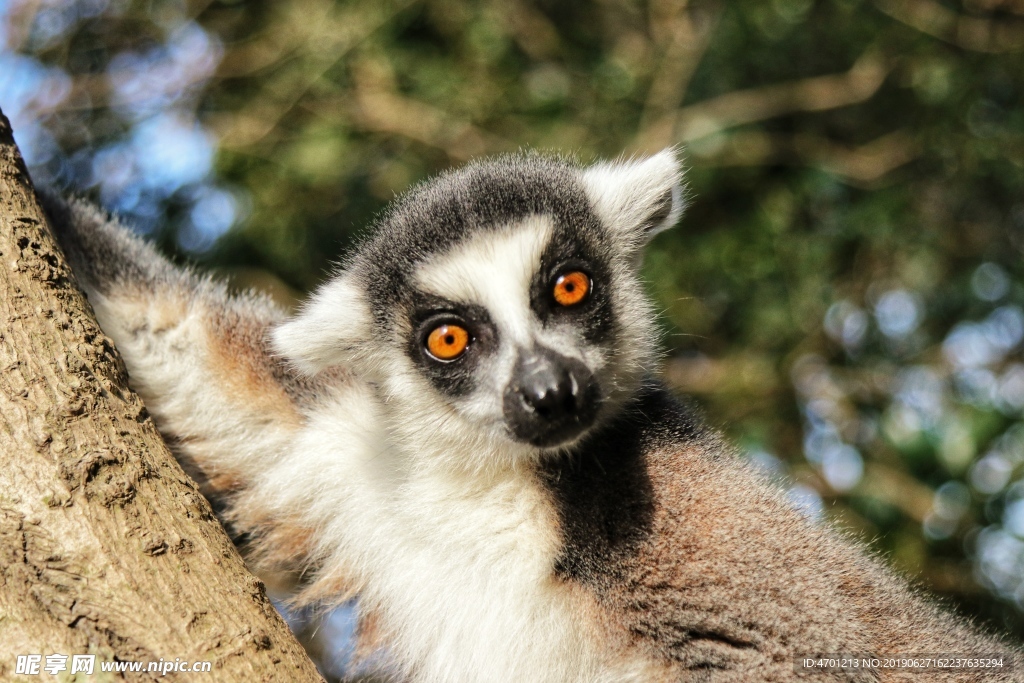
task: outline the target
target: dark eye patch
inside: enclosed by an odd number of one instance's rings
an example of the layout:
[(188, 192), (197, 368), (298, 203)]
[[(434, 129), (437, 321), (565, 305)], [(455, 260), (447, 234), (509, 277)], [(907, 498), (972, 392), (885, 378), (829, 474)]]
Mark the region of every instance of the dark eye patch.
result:
[[(544, 324), (569, 323), (581, 330), (583, 338), (590, 343), (600, 343), (609, 339), (613, 330), (613, 319), (610, 293), (610, 271), (603, 250), (594, 238), (587, 239), (587, 234), (572, 234), (566, 229), (559, 229), (556, 223), (556, 229), (542, 256), (540, 268), (531, 285), (531, 306)], [(576, 306), (566, 307), (557, 303), (553, 294), (559, 276), (569, 271), (582, 271), (590, 277), (591, 289), (585, 301)]]
[[(417, 293), (410, 298), (409, 309), (410, 334), (407, 343), (407, 354), (439, 391), (454, 398), (472, 393), (476, 386), (476, 370), (480, 363), (493, 353), (497, 345), (497, 331), (485, 308), (478, 305), (454, 302), (432, 295)], [(428, 334), (440, 323), (455, 323), (466, 329), (470, 336), (469, 346), (463, 354), (453, 361), (440, 361), (429, 353), (425, 345)]]

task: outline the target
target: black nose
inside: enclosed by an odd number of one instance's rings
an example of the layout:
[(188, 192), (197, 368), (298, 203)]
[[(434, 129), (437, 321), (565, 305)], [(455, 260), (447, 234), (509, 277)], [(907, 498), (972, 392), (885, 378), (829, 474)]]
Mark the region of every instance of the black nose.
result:
[(504, 413), (509, 429), (519, 439), (539, 446), (552, 446), (572, 439), (592, 424), (597, 408), (597, 388), (592, 374), (581, 361), (568, 358), (549, 350), (541, 349), (522, 354), (518, 361), (505, 394)]
[(551, 421), (559, 420), (576, 412), (580, 395), (579, 382), (566, 365), (551, 363), (548, 359), (534, 357), (525, 363), (519, 381), (519, 392), (526, 406), (543, 419)]

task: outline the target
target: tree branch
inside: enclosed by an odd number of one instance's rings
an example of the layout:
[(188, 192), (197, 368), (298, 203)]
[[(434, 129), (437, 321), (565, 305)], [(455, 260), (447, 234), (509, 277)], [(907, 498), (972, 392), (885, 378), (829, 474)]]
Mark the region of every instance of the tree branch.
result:
[(696, 20), (684, 2), (677, 14), (666, 18), (652, 16), (650, 21), (652, 33), (658, 27), (663, 33), (662, 58), (653, 76), (640, 122), (640, 131), (634, 144), (637, 149), (654, 152), (676, 142), (672, 138), (676, 120), (676, 113), (686, 94), (689, 84), (709, 45), (721, 14), (721, 8), (714, 8), (708, 15)]
[(138, 396), (128, 388), (125, 367), (109, 339), (104, 336), (54, 240), (5, 116), (0, 112), (0, 317), (0, 525), (0, 638), (6, 655), (0, 661), (0, 679), (12, 679), (16, 654), (94, 654), (101, 661), (209, 661), (214, 666), (206, 681), (284, 680), (304, 682), (323, 681), (265, 595), (263, 584), (249, 573), (208, 504), (168, 451)]
[(890, 68), (875, 51), (869, 50), (845, 73), (808, 78), (790, 82), (732, 92), (682, 108), (674, 114), (674, 139), (678, 142), (691, 142), (731, 128), (801, 111), (823, 111), (859, 103), (867, 100), (875, 94), (884, 81)]
[(931, 0), (876, 0), (876, 6), (884, 13), (900, 22), (943, 41), (968, 50), (990, 53), (1014, 52), (1024, 49), (1024, 23), (1012, 23), (961, 15)]
[[(248, 59), (256, 59), (266, 67), (282, 62), (295, 50), (296, 69), (286, 65), (264, 79), (259, 92), (251, 99), (258, 104), (249, 110), (211, 119), (211, 125), (220, 139), (220, 146), (225, 149), (242, 149), (263, 143), (275, 132), (279, 132), (281, 121), (295, 108), (314, 85), (364, 40), (418, 0), (396, 0), (392, 2), (371, 5), (371, 12), (360, 6), (337, 8), (313, 5), (326, 13), (311, 21), (308, 15), (295, 17), (301, 27), (294, 30), (301, 32), (302, 43), (292, 48), (286, 39), (270, 36), (248, 45), (237, 54), (234, 48), (229, 52), (218, 71), (217, 77), (236, 77), (247, 74), (243, 66)], [(317, 26), (317, 31), (309, 30), (309, 26)]]
[(332, 110), (335, 117), (340, 106), (348, 109), (352, 123), (364, 131), (398, 135), (444, 151), (453, 162), (465, 162), (475, 157), (514, 149), (514, 145), (505, 139), (487, 132), (469, 122), (452, 117), (450, 113), (442, 111), (428, 104), (381, 89), (358, 88), (348, 103), (337, 102), (335, 106), (323, 101), (309, 107), (330, 117)]
[(823, 136), (811, 134), (782, 135), (754, 131), (733, 133), (724, 144), (712, 154), (705, 156), (696, 153), (692, 156), (694, 165), (723, 167), (728, 166), (760, 166), (768, 164), (796, 164), (815, 167), (838, 176), (854, 185), (871, 186), (891, 172), (918, 157), (920, 150), (907, 130), (897, 130), (862, 145), (853, 147), (840, 144)]

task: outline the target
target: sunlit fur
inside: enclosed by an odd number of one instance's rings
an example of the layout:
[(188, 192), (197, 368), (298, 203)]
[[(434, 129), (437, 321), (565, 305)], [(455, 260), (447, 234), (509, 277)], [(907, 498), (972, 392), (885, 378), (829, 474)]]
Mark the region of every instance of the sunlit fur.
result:
[[(260, 524), (284, 524), (309, 536), (308, 544), (295, 547), (295, 564), (310, 563), (305, 595), (331, 602), (358, 591), (361, 610), (380, 617), (395, 670), (421, 681), (646, 681), (661, 666), (601, 649), (587, 600), (560, 583), (551, 573), (559, 548), (558, 524), (549, 501), (528, 464), (539, 459), (542, 450), (513, 441), (502, 424), (501, 397), (517, 348), (540, 342), (586, 362), (605, 386), (607, 415), (635, 389), (654, 354), (652, 317), (637, 278), (635, 253), (625, 247), (609, 265), (613, 280), (596, 284), (615, 292), (616, 352), (587, 347), (571, 327), (543, 328), (530, 311), (527, 291), (551, 232), (551, 217), (537, 214), (455, 242), (449, 250), (422, 255), (407, 282), (427, 292), (483, 305), (493, 316), (502, 338), (501, 350), (482, 372), (477, 391), (456, 401), (445, 400), (425, 381), (402, 348), (408, 328), (381, 335), (366, 297), (365, 279), (372, 269), (344, 271), (316, 292), (294, 320), (275, 326), (273, 342), (291, 366), (310, 377), (322, 373), (307, 388), (297, 376), (293, 396), (257, 411), (250, 394), (211, 381), (209, 366), (220, 362), (210, 344), (211, 322), (219, 307), (248, 306), (269, 328), (283, 317), (265, 298), (231, 298), (219, 287), (173, 269), (153, 251), (86, 205), (75, 202), (61, 232), (103, 327), (114, 339), (130, 370), (131, 379), (178, 453), (202, 478), (232, 482), (223, 492), (207, 486), (208, 494), (227, 493), (225, 517), (238, 528), (260, 536)], [(113, 252), (129, 253), (140, 273), (106, 272), (97, 266)], [(671, 188), (679, 182), (679, 169), (666, 153), (667, 167), (637, 182)], [(616, 226), (614, 214), (607, 225), (624, 244), (640, 243), (640, 220)], [(324, 382), (324, 372), (341, 366), (342, 374)], [(280, 566), (280, 549), (262, 548)], [(634, 193), (636, 188), (612, 185), (607, 190)]]
[[(233, 530), (250, 538), (245, 550), (258, 571), (286, 568), (302, 576), (298, 601), (336, 603), (358, 595), (365, 646), (383, 648), (395, 678), (426, 683), (514, 682), (791, 681), (796, 654), (846, 652), (932, 654), (963, 648), (965, 655), (1003, 646), (936, 610), (841, 537), (804, 520), (777, 491), (733, 459), (729, 448), (649, 380), (656, 351), (653, 317), (638, 275), (641, 250), (651, 236), (675, 223), (683, 209), (680, 165), (671, 150), (651, 157), (583, 168), (565, 160), (523, 155), (474, 164), (423, 184), (397, 203), (337, 272), (289, 319), (264, 297), (240, 295), (169, 264), (155, 250), (85, 203), (46, 199), (51, 220), (106, 333), (112, 337), (159, 428)], [(544, 449), (517, 442), (503, 424), (501, 399), (517, 354), (535, 345), (550, 347), (587, 365), (601, 388), (601, 406), (592, 428), (571, 441)], [(437, 299), (485, 309), (496, 330), (491, 354), (470, 368), (460, 391), (444, 389), (419, 357), (413, 315), (419, 301)], [(608, 296), (602, 325), (585, 334), (587, 318), (538, 316), (529, 291), (543, 265), (574, 239), (586, 244), (595, 271), (594, 296)], [(849, 680), (876, 680), (864, 671)]]

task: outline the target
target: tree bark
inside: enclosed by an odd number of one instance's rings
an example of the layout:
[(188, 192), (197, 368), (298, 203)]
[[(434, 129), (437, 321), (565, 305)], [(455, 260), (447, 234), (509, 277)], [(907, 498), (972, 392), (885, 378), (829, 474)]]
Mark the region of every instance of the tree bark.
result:
[[(0, 511), (0, 680), (16, 679), (16, 654), (53, 654), (95, 654), (97, 675), (102, 661), (212, 661), (211, 674), (168, 673), (165, 679), (187, 681), (323, 681), (268, 599), (262, 583), (249, 572), (208, 504), (168, 450), (138, 396), (128, 388), (126, 370), (110, 339), (104, 336), (53, 238), (6, 119), (0, 111)], [(132, 681), (162, 678), (160, 673), (128, 674)], [(65, 681), (71, 670), (71, 657), (59, 678)], [(46, 672), (23, 680), (50, 680)]]

